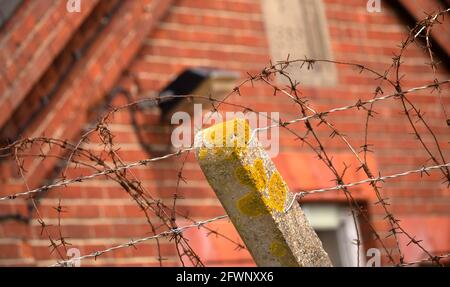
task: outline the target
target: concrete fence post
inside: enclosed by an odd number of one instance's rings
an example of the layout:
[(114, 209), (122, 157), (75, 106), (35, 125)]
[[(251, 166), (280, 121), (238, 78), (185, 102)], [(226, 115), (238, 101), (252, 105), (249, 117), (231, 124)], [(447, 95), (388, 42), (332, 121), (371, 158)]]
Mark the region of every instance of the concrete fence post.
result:
[(207, 180), (215, 192), (258, 266), (332, 266), (330, 259), (324, 250), (320, 240), (310, 225), (299, 205), (295, 203), (288, 211), (284, 210), (293, 197), (275, 166), (256, 138), (250, 140), (251, 131), (248, 122), (242, 118), (214, 125), (197, 133), (195, 139), (195, 153), (201, 168)]

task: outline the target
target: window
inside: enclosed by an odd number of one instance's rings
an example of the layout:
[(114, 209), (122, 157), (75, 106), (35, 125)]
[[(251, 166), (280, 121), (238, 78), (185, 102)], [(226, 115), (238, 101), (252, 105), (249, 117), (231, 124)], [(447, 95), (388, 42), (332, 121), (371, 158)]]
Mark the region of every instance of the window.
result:
[[(281, 1), (263, 0), (262, 5), (264, 18), (271, 56), (273, 62), (285, 60), (289, 54), (289, 59), (304, 59), (304, 57), (320, 59), (331, 59), (331, 52), (325, 14), (322, 1), (318, 0), (285, 0)], [(336, 75), (335, 66), (323, 63), (316, 63), (313, 70), (307, 71), (306, 64), (301, 70), (299, 62), (290, 66), (287, 70), (292, 78), (306, 85), (333, 85), (337, 82)], [(280, 77), (281, 82), (287, 83), (286, 78)]]
[[(352, 215), (349, 209), (345, 206), (337, 204), (325, 203), (305, 203), (301, 205), (303, 210), (311, 225), (314, 229), (321, 240), (324, 248), (327, 251), (334, 266), (357, 266), (357, 246), (355, 243), (355, 239), (357, 239), (357, 233)], [(360, 255), (360, 265), (363, 266), (363, 257)], [(359, 253), (363, 256), (362, 247)]]

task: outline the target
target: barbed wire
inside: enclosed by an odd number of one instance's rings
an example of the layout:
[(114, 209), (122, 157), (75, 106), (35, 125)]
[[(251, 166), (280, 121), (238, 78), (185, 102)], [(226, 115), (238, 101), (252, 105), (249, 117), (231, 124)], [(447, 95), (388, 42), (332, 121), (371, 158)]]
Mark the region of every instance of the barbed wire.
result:
[(74, 178), (62, 180), (55, 183), (46, 185), (24, 192), (16, 193), (11, 195), (0, 197), (0, 201), (11, 200), (21, 197), (30, 196), (37, 193), (44, 192), (48, 192), (51, 188), (63, 187), (74, 183), (78, 183), (83, 181), (92, 179), (97, 177), (111, 174), (115, 172), (129, 169), (140, 166), (144, 166), (152, 162), (161, 160), (176, 156), (178, 156), (183, 153), (194, 148), (189, 148), (181, 149), (176, 152), (167, 154), (163, 156), (147, 159), (141, 160), (114, 168), (106, 169), (100, 172), (94, 173), (89, 175), (76, 177)]
[(445, 254), (433, 256), (434, 258), (434, 260), (429, 259), (431, 258), (426, 258), (419, 260), (413, 261), (406, 263), (396, 265), (396, 266), (401, 267), (413, 266), (416, 265), (424, 263), (433, 262), (439, 261), (443, 259), (450, 258), (450, 253), (446, 254)]
[[(139, 166), (145, 165), (151, 162), (165, 159), (170, 157), (177, 156), (185, 152), (189, 152), (195, 148), (191, 147), (179, 151), (162, 156), (138, 161), (130, 164), (119, 166), (86, 176), (82, 176), (71, 179), (66, 179), (56, 183), (48, 185), (32, 190), (7, 196), (0, 198), (0, 201), (14, 199), (16, 198), (34, 194), (40, 192), (44, 192), (56, 187), (65, 186), (69, 184), (91, 179), (98, 176), (107, 175), (118, 171), (130, 169)], [(347, 110), (357, 107), (362, 107), (365, 105), (395, 97), (404, 94), (429, 88), (438, 86), (445, 83), (448, 83), (450, 80), (440, 82), (427, 85), (421, 87), (417, 87), (401, 93), (395, 93), (381, 97), (377, 97), (367, 101), (358, 101), (356, 104), (332, 109), (328, 111), (296, 119), (286, 122), (281, 122), (275, 125), (259, 129), (259, 130), (272, 128), (280, 126), (285, 127), (291, 124), (302, 121), (306, 121), (313, 118), (321, 118), (317, 114), (324, 115), (330, 113)], [(309, 192), (304, 192), (295, 194), (294, 198), (308, 194), (341, 189), (345, 187), (349, 187), (365, 183), (373, 182), (408, 175), (412, 173), (423, 172), (442, 167), (447, 167), (449, 164), (436, 166), (409, 171), (394, 175), (369, 179), (358, 182), (340, 185), (330, 188), (314, 190)], [(293, 202), (291, 202), (288, 209), (292, 206)], [(228, 103), (222, 102), (224, 104)], [(79, 145), (77, 144), (77, 149)]]
[(60, 261), (48, 267), (68, 266), (72, 263), (86, 259), (91, 258), (95, 259), (104, 254), (110, 252), (116, 251), (116, 250), (133, 246), (133, 247), (141, 243), (146, 241), (178, 235), (190, 229), (194, 228), (198, 228), (210, 223), (227, 218), (228, 218), (228, 215), (222, 215), (213, 218), (201, 221), (196, 222), (192, 224), (179, 227), (166, 231), (162, 232), (158, 234), (134, 240), (131, 240), (125, 243), (113, 246), (106, 249), (101, 250), (93, 252), (89, 254), (78, 257), (71, 258), (70, 260)]
[[(196, 147), (187, 147), (179, 150), (175, 152), (166, 154), (158, 157), (141, 160), (111, 169), (106, 169), (100, 172), (94, 173), (90, 175), (76, 177), (71, 179), (65, 179), (52, 184), (44, 185), (40, 187), (24, 192), (17, 193), (6, 196), (0, 197), (0, 201), (11, 200), (17, 198), (32, 195), (41, 192), (46, 192), (53, 188), (64, 186), (101, 176), (110, 174), (114, 172), (129, 169), (140, 166), (144, 166), (152, 162), (166, 159), (171, 157), (178, 156), (185, 152), (194, 150)], [(332, 113), (345, 111), (355, 108), (360, 108), (366, 105), (400, 96), (401, 95), (415, 92), (431, 88), (435, 88), (440, 85), (450, 83), (450, 79), (414, 88), (399, 93), (395, 93), (375, 98), (365, 101), (360, 100), (352, 105), (348, 105), (336, 108), (299, 118), (282, 122), (269, 118), (272, 121), (277, 123), (264, 127), (256, 128), (252, 131), (252, 135), (249, 141), (251, 142), (255, 137), (258, 132), (267, 130), (281, 126), (286, 126), (311, 119), (316, 119)], [(171, 97), (176, 98), (189, 97), (196, 97), (192, 95), (176, 95)], [(13, 146), (19, 144), (19, 141), (1, 149), (3, 150), (9, 149)], [(224, 104), (229, 104), (229, 103), (212, 98), (212, 100)], [(154, 100), (153, 98), (140, 100), (139, 103), (149, 100)], [(33, 139), (27, 139), (27, 141), (33, 141)], [(229, 105), (240, 106), (235, 104), (231, 104)], [(202, 97), (206, 99), (210, 97)], [(77, 142), (77, 149), (79, 145)]]
[[(174, 235), (179, 234), (194, 228), (198, 228), (213, 222), (225, 219), (230, 217), (227, 215), (223, 215), (200, 221), (194, 222), (193, 224), (187, 225), (170, 230), (162, 232), (158, 234), (137, 239), (128, 241), (128, 242), (112, 246), (108, 248), (100, 250), (95, 251), (88, 254), (77, 257), (74, 257), (68, 260), (60, 261), (54, 264), (48, 267), (57, 267), (59, 266), (66, 267), (70, 266), (76, 262), (92, 258), (95, 260), (99, 257), (107, 253), (126, 248), (133, 247), (141, 243), (159, 238), (166, 238)], [(428, 258), (410, 262), (406, 263), (398, 264), (395, 266), (405, 267), (433, 261)], [(450, 254), (435, 255), (435, 260), (439, 260), (449, 258)]]
[[(17, 193), (0, 198), (0, 201), (11, 200), (21, 197), (30, 196), (39, 192), (45, 192), (52, 188), (67, 186), (68, 184), (75, 183), (94, 178), (95, 177), (109, 174), (117, 170), (121, 170), (128, 169), (142, 165), (146, 165), (147, 163), (166, 158), (180, 155), (181, 153), (194, 150), (193, 146), (192, 148), (183, 149), (177, 152), (165, 155), (165, 156), (142, 160), (125, 165), (115, 169), (111, 169), (96, 173), (86, 176), (82, 176), (67, 180), (62, 181), (55, 184), (45, 186), (25, 192)], [(420, 173), (421, 175), (429, 173), (426, 172), (445, 167), (450, 167), (450, 163), (419, 168), (385, 176), (379, 176), (375, 178), (370, 178), (342, 185), (338, 185), (331, 187), (316, 189), (294, 193), (294, 196), (292, 200), (285, 209), (285, 212), (289, 211), (293, 204), (298, 198), (302, 198), (305, 196), (313, 194), (339, 190), (345, 187), (352, 187), (368, 183), (374, 183), (406, 176), (413, 174)]]
[(450, 162), (445, 164), (437, 165), (433, 166), (423, 167), (419, 169), (410, 170), (395, 174), (384, 176), (379, 176), (375, 178), (370, 178), (350, 183), (326, 188), (316, 189), (294, 193), (294, 196), (292, 200), (288, 205), (285, 210), (285, 212), (289, 211), (297, 200), (302, 198), (308, 195), (312, 195), (313, 194), (339, 190), (345, 187), (352, 187), (368, 183), (375, 184), (381, 181), (384, 181), (389, 179), (393, 179), (401, 177), (419, 173), (422, 175), (424, 174), (429, 175), (427, 172), (444, 167), (450, 167)]
[(445, 84), (450, 83), (450, 79), (448, 79), (417, 87), (415, 87), (408, 90), (387, 95), (373, 98), (365, 101), (359, 100), (354, 104), (331, 109), (327, 111), (322, 112), (318, 112), (314, 114), (303, 117), (298, 118), (291, 120), (280, 122), (265, 127), (255, 128), (252, 132), (250, 139), (250, 143), (254, 139), (256, 134), (261, 131), (265, 131), (273, 128), (281, 126), (285, 126), (293, 124), (311, 119), (318, 119), (323, 116), (325, 116), (332, 113), (346, 111), (355, 108), (362, 108), (366, 105), (393, 98), (419, 91), (431, 88), (435, 89), (441, 85)]

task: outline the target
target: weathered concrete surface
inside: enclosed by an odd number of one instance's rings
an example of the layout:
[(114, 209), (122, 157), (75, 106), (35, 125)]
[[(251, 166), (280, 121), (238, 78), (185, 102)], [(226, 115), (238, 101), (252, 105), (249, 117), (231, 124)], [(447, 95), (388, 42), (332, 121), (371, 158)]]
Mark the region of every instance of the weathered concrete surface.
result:
[(199, 163), (209, 183), (212, 187), (249, 250), (258, 266), (331, 266), (331, 262), (327, 254), (323, 249), (321, 242), (307, 220), (299, 205), (295, 204), (291, 209), (285, 212), (288, 203), (292, 200), (293, 196), (273, 163), (256, 139), (250, 140), (250, 129), (246, 120), (237, 119), (213, 126), (198, 133), (195, 138), (196, 154)]

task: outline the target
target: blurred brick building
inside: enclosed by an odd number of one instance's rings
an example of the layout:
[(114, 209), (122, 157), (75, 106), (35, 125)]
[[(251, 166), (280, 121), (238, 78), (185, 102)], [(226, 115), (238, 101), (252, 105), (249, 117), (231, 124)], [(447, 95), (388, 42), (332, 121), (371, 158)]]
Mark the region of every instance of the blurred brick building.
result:
[[(76, 142), (87, 128), (91, 127), (108, 106), (119, 106), (160, 91), (188, 67), (211, 67), (239, 72), (241, 78), (258, 73), (272, 60), (281, 60), (289, 53), (292, 57), (320, 57), (361, 63), (382, 72), (388, 68), (401, 40), (406, 38), (407, 28), (427, 12), (437, 11), (446, 5), (445, 1), (382, 1), (381, 12), (368, 13), (365, 0), (280, 1), (281, 5), (269, 0), (137, 0), (123, 1), (80, 0), (80, 12), (67, 10), (67, 1), (41, 0), (18, 1), (0, 1), (0, 121), (2, 146), (20, 138), (46, 136)], [(149, 235), (150, 230), (140, 209), (117, 183), (100, 178), (53, 189), (38, 198), (39, 213), (56, 233), (57, 213), (54, 208), (60, 199), (64, 208), (61, 231), (70, 243), (84, 254)], [(401, 221), (403, 227), (423, 241), (423, 245), (435, 254), (450, 253), (450, 197), (448, 185), (442, 184), (438, 172), (424, 178), (414, 175), (384, 183), (383, 194), (390, 199), (390, 209)], [(426, 166), (427, 155), (416, 140), (398, 102), (392, 99), (375, 106), (376, 116), (371, 122), (368, 137), (374, 151), (368, 160), (374, 168), (385, 175)], [(45, 266), (55, 263), (56, 253), (50, 254), (48, 238), (41, 235), (41, 227), (29, 200), (0, 201), (0, 265), (18, 265)], [(370, 99), (378, 83), (373, 76), (348, 66), (323, 65), (312, 71), (294, 72), (303, 94), (318, 111), (355, 103), (359, 99)], [(161, 110), (156, 106), (132, 112), (127, 110), (116, 113), (110, 125), (119, 154), (124, 161), (131, 162), (171, 152), (170, 134), (173, 127), (169, 121), (161, 120)], [(336, 265), (354, 265), (354, 231), (349, 223), (344, 196), (339, 191), (306, 197), (302, 203)], [(292, 191), (332, 186), (332, 176), (307, 147), (303, 147), (288, 132), (280, 131), (280, 153), (274, 160)], [(431, 70), (427, 53), (417, 45), (409, 48), (403, 65), (403, 84), (407, 88), (428, 84), (436, 78), (447, 79), (449, 75), (450, 32), (447, 20), (433, 36), (437, 56), (442, 63), (435, 76)], [(198, 220), (221, 215), (224, 211), (191, 155), (186, 161), (183, 173), (186, 182), (181, 182), (178, 211)], [(185, 233), (206, 265), (255, 265), (246, 250), (236, 250), (236, 244), (198, 229)], [(132, 170), (154, 196), (172, 202), (182, 158), (175, 157)], [(228, 100), (261, 111), (278, 111), (283, 119), (298, 118), (298, 108), (287, 98), (273, 96), (273, 91), (261, 83), (241, 88), (242, 96), (234, 95)], [(425, 114), (448, 156), (450, 135), (441, 106), (450, 111), (450, 100), (447, 86), (442, 93), (442, 105), (437, 95), (424, 91), (410, 96)], [(122, 249), (92, 260), (83, 261), (81, 265), (158, 266), (155, 242), (150, 241), (133, 248)], [(60, 178), (65, 161), (51, 156), (43, 160), (36, 155), (25, 161), (27, 183), (31, 189)], [(365, 112), (352, 110), (330, 115), (330, 119), (351, 141), (356, 148), (364, 144)], [(390, 228), (372, 190), (364, 186), (351, 189), (356, 198), (368, 208), (371, 222), (382, 236)], [(0, 158), (0, 196), (27, 190), (13, 160)], [(365, 179), (353, 157), (338, 140), (327, 139), (327, 130), (322, 130), (322, 135), (340, 168), (346, 163), (351, 169), (346, 178), (348, 182)], [(180, 265), (172, 242), (165, 242), (161, 248), (165, 266)], [(426, 255), (400, 235), (406, 261), (421, 259)], [(238, 236), (230, 222), (218, 221), (209, 226), (239, 242)], [(93, 173), (90, 168), (70, 165), (66, 171), (67, 178)], [(376, 245), (367, 233), (361, 253), (365, 259), (365, 250)], [(83, 146), (102, 151), (97, 138), (93, 138)], [(393, 238), (385, 238), (386, 245), (394, 247)], [(304, 131), (303, 125), (296, 125), (295, 130)], [(189, 222), (179, 219), (179, 227)], [(393, 90), (383, 85), (387, 94)]]

